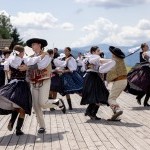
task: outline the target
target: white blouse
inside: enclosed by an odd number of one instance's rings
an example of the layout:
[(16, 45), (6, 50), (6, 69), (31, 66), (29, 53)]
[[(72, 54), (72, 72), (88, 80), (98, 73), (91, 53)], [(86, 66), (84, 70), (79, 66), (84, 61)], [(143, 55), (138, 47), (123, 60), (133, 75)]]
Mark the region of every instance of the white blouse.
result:
[[(145, 51), (142, 55), (143, 59), (147, 60), (148, 59), (148, 62), (150, 62), (150, 51), (146, 52)], [(148, 57), (149, 58), (146, 58), (145, 55)]]
[(93, 54), (91, 55), (87, 58), (86, 57), (85, 63), (87, 61), (91, 64), (93, 64), (93, 68), (92, 69), (88, 69), (87, 71), (91, 71), (95, 72), (106, 73), (114, 67), (116, 63), (114, 60), (110, 59), (107, 59), (101, 58), (99, 55)]
[(54, 63), (57, 68), (59, 68), (63, 69), (64, 67), (68, 67), (70, 71), (75, 71), (77, 69), (77, 65), (76, 60), (72, 57), (70, 57), (70, 58), (67, 63), (66, 60), (61, 60), (58, 58), (54, 59)]
[(5, 70), (9, 70), (9, 65), (14, 68), (15, 68), (17, 69), (21, 64), (23, 60), (24, 62), (27, 66), (33, 65), (37, 63), (38, 64), (38, 68), (40, 69), (44, 69), (45, 68), (49, 65), (50, 61), (50, 57), (47, 55), (42, 59), (41, 60), (41, 56), (29, 57), (21, 58), (17, 56), (12, 56), (7, 59), (7, 61), (5, 61), (4, 66)]

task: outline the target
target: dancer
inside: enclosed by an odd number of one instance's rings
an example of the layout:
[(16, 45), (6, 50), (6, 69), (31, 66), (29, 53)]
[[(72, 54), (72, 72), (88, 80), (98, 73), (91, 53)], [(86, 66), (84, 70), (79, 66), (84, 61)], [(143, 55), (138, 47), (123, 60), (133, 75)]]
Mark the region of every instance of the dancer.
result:
[(118, 103), (117, 104), (117, 99), (121, 93), (125, 88), (127, 84), (127, 72), (124, 60), (125, 56), (125, 54), (121, 51), (122, 50), (113, 46), (110, 46), (109, 49), (112, 54), (112, 58), (116, 63), (115, 67), (107, 73), (107, 77), (106, 77), (108, 82), (112, 82), (112, 87), (110, 91), (110, 96), (109, 94), (108, 102), (113, 112), (112, 118), (108, 120), (112, 121), (116, 121), (119, 116), (122, 115), (123, 112), (120, 107)]
[[(53, 108), (58, 106), (62, 111), (64, 113), (66, 112), (66, 108), (63, 101), (60, 99), (50, 100), (48, 99), (49, 95), (49, 90), (51, 81), (50, 76), (51, 70), (51, 60), (48, 54), (40, 61), (40, 62), (35, 65), (29, 67), (28, 73), (29, 72), (28, 76), (31, 84), (31, 89), (33, 101), (33, 107), (36, 114), (38, 123), (40, 128), (39, 127), (38, 133), (44, 133), (45, 131), (45, 124), (43, 115), (42, 108), (46, 109), (47, 108)], [(32, 39), (27, 40), (26, 45), (27, 43), (27, 46), (31, 47), (35, 53), (34, 56), (37, 56), (43, 53), (44, 47), (47, 46), (47, 41), (43, 39), (36, 38), (32, 38)]]
[(10, 82), (4, 86), (0, 89), (0, 114), (7, 114), (12, 113), (12, 115), (8, 125), (8, 129), (11, 130), (13, 129), (13, 126), (18, 115), (19, 113), (19, 115), (16, 128), (16, 135), (22, 135), (23, 133), (21, 130), (22, 125), (23, 125), (25, 114), (31, 115), (32, 102), (32, 98), (30, 90), (30, 87), (26, 80), (26, 71), (23, 71), (22, 65), (26, 64), (27, 65), (32, 65), (36, 63), (42, 59), (45, 55), (45, 54), (42, 55), (37, 57), (25, 59), (24, 57), (23, 59), (24, 53), (24, 49), (22, 46), (18, 45), (15, 45), (13, 53), (14, 55), (8, 58), (4, 65), (6, 65), (4, 67), (8, 72), (10, 69)]
[(84, 105), (89, 104), (86, 110), (85, 115), (85, 116), (89, 116), (89, 117), (94, 120), (98, 120), (102, 119), (96, 116), (96, 115), (101, 104), (109, 105), (108, 104), (108, 97), (109, 93), (105, 85), (100, 76), (100, 73), (105, 73), (109, 71), (115, 64), (115, 61), (114, 61), (110, 59), (104, 59), (99, 56), (100, 52), (100, 51), (99, 47), (95, 46), (93, 46), (92, 48), (91, 46), (90, 52), (91, 54), (84, 60), (86, 64), (86, 73), (84, 78), (83, 89), (82, 94), (81, 105)]

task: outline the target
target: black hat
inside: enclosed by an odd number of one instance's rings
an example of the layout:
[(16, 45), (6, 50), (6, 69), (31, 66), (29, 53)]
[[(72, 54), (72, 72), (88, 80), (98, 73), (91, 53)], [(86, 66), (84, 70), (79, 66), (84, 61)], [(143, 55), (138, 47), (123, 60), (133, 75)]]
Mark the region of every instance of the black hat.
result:
[(113, 46), (110, 46), (109, 49), (114, 55), (118, 57), (123, 59), (124, 57), (125, 59), (125, 54), (121, 51), (122, 50)]
[(37, 43), (41, 44), (42, 48), (48, 45), (47, 41), (43, 39), (35, 38), (33, 38), (26, 41), (27, 46), (31, 47), (32, 45), (32, 43)]

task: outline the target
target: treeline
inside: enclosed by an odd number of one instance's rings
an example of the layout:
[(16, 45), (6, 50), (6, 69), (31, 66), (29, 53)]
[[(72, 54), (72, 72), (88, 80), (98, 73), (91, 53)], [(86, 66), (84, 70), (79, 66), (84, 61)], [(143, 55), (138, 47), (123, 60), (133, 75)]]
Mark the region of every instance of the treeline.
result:
[(0, 16), (0, 39), (12, 39), (12, 42), (9, 48), (12, 49), (13, 49), (14, 45), (19, 44), (24, 46), (25, 44), (21, 37), (20, 36), (20, 35), (16, 27), (13, 27), (13, 25), (11, 23), (10, 17), (7, 16), (3, 13), (1, 13)]

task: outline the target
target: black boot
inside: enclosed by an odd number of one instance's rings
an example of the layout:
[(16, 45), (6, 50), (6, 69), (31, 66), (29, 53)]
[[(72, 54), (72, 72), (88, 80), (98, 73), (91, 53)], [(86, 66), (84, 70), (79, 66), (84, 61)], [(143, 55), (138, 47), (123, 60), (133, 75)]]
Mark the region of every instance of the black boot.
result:
[(98, 111), (99, 107), (99, 106), (95, 104), (95, 105), (91, 114), (92, 114), (91, 117), (92, 115), (91, 119), (95, 120), (99, 120), (102, 119), (96, 116), (96, 115)]
[(91, 103), (93, 104), (89, 104), (86, 110), (85, 115), (86, 116), (91, 116), (92, 114), (91, 113), (93, 110), (95, 106), (95, 104)]
[(17, 111), (13, 111), (11, 115), (11, 118), (7, 127), (9, 131), (12, 131), (13, 127), (14, 124), (18, 115), (18, 112)]
[(69, 110), (72, 110), (72, 106), (71, 99), (67, 99), (68, 104), (69, 106)]
[(21, 131), (22, 124), (23, 126), (24, 118), (18, 118), (16, 129), (16, 134), (17, 136), (25, 134)]
[(149, 97), (150, 99), (150, 94), (146, 94), (146, 96), (144, 102), (144, 107), (147, 106), (149, 107), (150, 105), (148, 103)]

